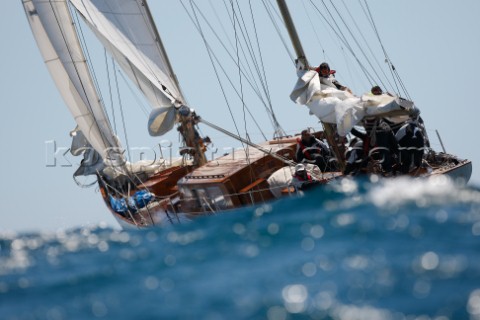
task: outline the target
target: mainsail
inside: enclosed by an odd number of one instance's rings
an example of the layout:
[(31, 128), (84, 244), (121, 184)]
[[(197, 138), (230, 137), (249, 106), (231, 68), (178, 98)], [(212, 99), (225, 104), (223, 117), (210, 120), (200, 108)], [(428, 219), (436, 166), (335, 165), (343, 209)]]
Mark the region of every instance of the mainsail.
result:
[(34, 35), (44, 60), (64, 100), (83, 134), (90, 144), (104, 159), (117, 166), (122, 165), (123, 161), (122, 149), (112, 130), (96, 90), (87, 65), (66, 1), (25, 0), (23, 4)]
[(135, 85), (141, 90), (153, 108), (149, 123), (149, 131), (151, 135), (162, 135), (173, 127), (175, 118), (175, 112), (174, 107), (185, 104), (181, 91), (152, 19), (146, 2), (142, 0), (69, 0), (78, 11), (98, 38)]
[(378, 96), (374, 96), (366, 94), (361, 97), (355, 96), (347, 91), (339, 90), (327, 84), (322, 83), (317, 72), (313, 70), (304, 70), (304, 68), (300, 68), (297, 72), (299, 78), (290, 96), (293, 101), (299, 104), (305, 105), (309, 108), (311, 113), (317, 116), (322, 122), (336, 124), (338, 134), (344, 136), (365, 117), (382, 116), (391, 116), (394, 121), (396, 117), (400, 117), (399, 122), (405, 121), (405, 115), (416, 112), (412, 102), (398, 97), (385, 94)]

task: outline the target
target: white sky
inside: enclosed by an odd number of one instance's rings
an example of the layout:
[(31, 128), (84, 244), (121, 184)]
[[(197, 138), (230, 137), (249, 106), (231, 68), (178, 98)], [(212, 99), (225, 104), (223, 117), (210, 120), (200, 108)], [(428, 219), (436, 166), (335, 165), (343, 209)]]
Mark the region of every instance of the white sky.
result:
[[(32, 35), (20, 0), (4, 2), (0, 22), (0, 37), (3, 43), (0, 55), (2, 115), (0, 119), (0, 174), (2, 181), (0, 189), (0, 231), (54, 230), (104, 221), (110, 225), (117, 226), (95, 188), (82, 189), (71, 179), (76, 167), (65, 167), (66, 162), (60, 159), (55, 167), (48, 167), (52, 160), (50, 141), (55, 141), (57, 147), (70, 147), (70, 139), (68, 134), (75, 124), (54, 85), (42, 60)], [(480, 185), (478, 166), (480, 155), (477, 131), (480, 104), (475, 96), (480, 87), (480, 0), (449, 1), (445, 0), (368, 0), (385, 46), (411, 96), (420, 109), (436, 149), (440, 150), (433, 130), (438, 129), (448, 152), (472, 160), (474, 168), (471, 184)], [(156, 0), (150, 2), (151, 9), (175, 70), (190, 104), (205, 119), (235, 131), (202, 43), (177, 1)], [(306, 108), (295, 105), (287, 98), (296, 80), (294, 68), (276, 35), (261, 39), (262, 52), (274, 108), (280, 123), (288, 133), (298, 132), (306, 126), (318, 126), (316, 119), (309, 116)], [(336, 78), (359, 94), (369, 89), (369, 85), (354, 79), (356, 74), (350, 58), (329, 47), (332, 35), (318, 19), (315, 23), (330, 66), (338, 71)], [(131, 99), (125, 98), (124, 106), (130, 147), (154, 147), (161, 140), (148, 137), (145, 115)], [(318, 64), (325, 60), (319, 45), (304, 14), (303, 7), (292, 8), (294, 1), (288, 1), (295, 19), (300, 20), (297, 26), (311, 64)], [(271, 135), (270, 123), (265, 119), (264, 107), (250, 102), (249, 106), (263, 127), (267, 136)], [(202, 126), (203, 133), (208, 134), (220, 149), (231, 145), (230, 141)], [(237, 104), (235, 115), (240, 131), (244, 133), (243, 114)], [(256, 25), (265, 34), (272, 28), (269, 20), (265, 18)], [(253, 141), (262, 140), (255, 128), (248, 126)], [(231, 78), (238, 82), (238, 70), (232, 69)], [(165, 138), (178, 141), (175, 132)], [(343, 0), (354, 8), (357, 1)], [(172, 6), (171, 10), (162, 12), (163, 5)], [(210, 0), (217, 5), (223, 5), (223, 1)], [(95, 53), (103, 60), (103, 50)], [(74, 163), (80, 160), (68, 157)], [(201, 73), (205, 69), (209, 70), (207, 74)]]

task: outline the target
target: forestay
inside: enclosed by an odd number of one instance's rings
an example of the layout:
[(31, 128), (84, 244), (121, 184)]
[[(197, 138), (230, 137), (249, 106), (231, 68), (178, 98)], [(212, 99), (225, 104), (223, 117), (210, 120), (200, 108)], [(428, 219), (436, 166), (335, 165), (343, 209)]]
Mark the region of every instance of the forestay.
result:
[(173, 127), (175, 118), (174, 106), (185, 104), (182, 94), (152, 19), (147, 5), (144, 0), (70, 0), (72, 4), (80, 13), (98, 38), (128, 76), (144, 94), (153, 108), (149, 123), (149, 131), (151, 135), (162, 135)]
[(299, 69), (297, 73), (299, 77), (294, 89), (290, 96), (293, 101), (299, 104), (305, 105), (309, 108), (311, 113), (315, 115), (323, 122), (337, 125), (337, 131), (339, 135), (344, 136), (365, 117), (374, 116), (389, 116), (393, 121), (397, 122), (405, 121), (409, 113), (415, 112), (415, 108), (412, 102), (401, 98), (384, 94), (379, 96), (367, 95), (360, 97), (355, 96), (347, 91), (339, 90), (327, 83), (322, 83), (317, 72), (313, 70), (305, 70)]
[(101, 155), (103, 159), (111, 162), (115, 165), (123, 164), (122, 148), (114, 135), (107, 117), (102, 106), (88, 69), (87, 63), (81, 48), (66, 1), (27, 0), (22, 2), (35, 38), (44, 60), (63, 98), (84, 136), (95, 150)]

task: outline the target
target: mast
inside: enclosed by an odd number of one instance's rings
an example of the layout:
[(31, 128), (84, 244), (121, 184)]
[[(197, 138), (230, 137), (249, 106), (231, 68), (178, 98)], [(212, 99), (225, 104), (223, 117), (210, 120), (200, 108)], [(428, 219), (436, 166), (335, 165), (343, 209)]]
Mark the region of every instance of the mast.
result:
[[(277, 0), (277, 3), (282, 16), (293, 46), (296, 53), (298, 62), (303, 63), (304, 69), (309, 70), (308, 60), (307, 59), (294, 24), (287, 6), (285, 0)], [(340, 146), (337, 142), (334, 126), (332, 124), (326, 123), (322, 121), (322, 125), (324, 129), (325, 135), (329, 144), (333, 151), (337, 159), (340, 171), (344, 171), (345, 165), (343, 151), (342, 153), (343, 145), (341, 149)]]
[(291, 41), (297, 56), (297, 58), (300, 62), (304, 62), (305, 69), (308, 69), (309, 67), (307, 59), (299, 38), (295, 27), (289, 11), (285, 1), (283, 0), (277, 0), (278, 6), (284, 20), (285, 25), (289, 34)]
[(194, 166), (200, 167), (207, 163), (207, 160), (205, 155), (206, 147), (204, 144), (203, 140), (195, 128), (195, 125), (199, 122), (200, 118), (195, 113), (193, 110), (186, 106), (181, 106), (178, 111), (180, 124), (177, 128), (181, 135), (183, 139), (186, 146), (191, 149), (190, 155), (192, 155), (194, 160)]
[[(150, 10), (146, 0), (144, 2), (145, 10), (152, 26), (160, 51), (163, 55), (166, 63), (166, 65), (171, 77), (177, 86), (181, 100), (182, 101), (175, 101), (181, 105), (175, 106), (181, 110), (186, 110), (188, 107), (188, 113), (184, 112), (177, 112), (178, 120), (180, 124), (177, 130), (180, 132), (186, 146), (194, 149), (193, 150), (194, 165), (198, 166), (202, 166), (207, 163), (204, 144), (199, 142), (201, 140), (195, 128), (195, 115), (191, 115), (184, 95), (181, 89), (180, 84), (169, 59), (168, 55), (164, 46)], [(187, 108), (182, 108), (184, 106)]]
[[(178, 129), (183, 139), (186, 146), (194, 149), (193, 156), (195, 165), (200, 166), (206, 164), (205, 148), (203, 144), (197, 136), (198, 134), (195, 129), (195, 122), (194, 115), (190, 115), (190, 111), (186, 116), (183, 112), (177, 112), (178, 118), (180, 125)], [(170, 74), (170, 75), (178, 89), (181, 100), (175, 102), (181, 104), (175, 106), (180, 110), (182, 106), (186, 106), (187, 103), (184, 95), (181, 89), (180, 84), (169, 59), (168, 55), (164, 46), (150, 10), (146, 0), (143, 3), (145, 11), (152, 26), (159, 49), (165, 60), (166, 66)], [(187, 108), (183, 108), (184, 111)]]

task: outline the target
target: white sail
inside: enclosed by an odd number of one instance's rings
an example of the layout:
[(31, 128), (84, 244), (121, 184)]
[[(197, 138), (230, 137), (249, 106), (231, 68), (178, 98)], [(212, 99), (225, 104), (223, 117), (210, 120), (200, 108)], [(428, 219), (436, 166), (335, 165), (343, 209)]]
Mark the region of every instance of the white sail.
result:
[[(80, 13), (98, 38), (129, 77), (144, 94), (153, 108), (166, 107), (171, 109), (185, 103), (171, 67), (149, 12), (146, 2), (142, 0), (70, 0), (73, 5)], [(157, 118), (158, 110), (153, 110), (150, 122), (170, 121), (158, 126), (159, 131), (152, 130), (152, 126), (148, 126), (151, 135), (161, 135), (173, 127), (175, 117)]]
[(33, 33), (47, 67), (72, 115), (85, 137), (94, 149), (101, 155), (103, 159), (111, 162), (115, 165), (121, 165), (123, 161), (122, 150), (117, 139), (114, 135), (107, 117), (102, 106), (87, 66), (86, 61), (80, 45), (66, 1), (24, 0), (23, 4)]
[[(380, 116), (388, 115), (395, 111), (404, 115), (410, 112), (415, 112), (415, 108), (412, 102), (397, 97), (384, 94), (379, 96), (365, 95), (361, 97), (357, 97), (347, 91), (343, 91), (321, 83), (317, 72), (312, 70), (298, 70), (298, 74), (299, 78), (290, 96), (292, 100), (298, 104), (306, 105), (310, 109), (310, 113), (315, 115), (322, 121), (326, 123), (336, 124), (338, 134), (344, 136), (365, 117)], [(395, 116), (400, 116), (394, 112)]]

